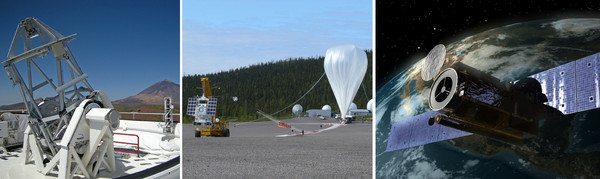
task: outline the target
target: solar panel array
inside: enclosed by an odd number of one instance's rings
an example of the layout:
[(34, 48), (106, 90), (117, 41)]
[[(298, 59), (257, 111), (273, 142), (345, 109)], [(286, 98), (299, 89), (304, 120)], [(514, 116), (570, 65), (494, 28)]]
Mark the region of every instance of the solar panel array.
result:
[(547, 97), (549, 101), (545, 104), (559, 110), (565, 114), (569, 114), (588, 110), (598, 108), (600, 107), (600, 101), (598, 101), (600, 90), (599, 78), (600, 72), (600, 53), (592, 55), (533, 75), (529, 76), (541, 83), (542, 91)]
[(397, 122), (393, 124), (390, 133), (387, 146), (386, 151), (392, 151), (427, 144), (444, 140), (470, 135), (472, 134), (460, 130), (437, 124), (431, 125), (428, 124), (429, 119), (441, 113), (434, 111), (429, 111), (424, 113), (423, 113), (401, 121)]
[(187, 113), (185, 114), (190, 115), (192, 116), (195, 115), (195, 111), (197, 104), (198, 100), (196, 99), (199, 99), (194, 97), (192, 98), (188, 98)]
[(598, 100), (600, 93), (599, 74), (600, 76), (600, 53), (590, 56), (584, 58), (576, 61), (577, 81), (577, 111), (579, 112), (597, 108), (600, 108), (600, 101)]
[[(198, 103), (200, 102), (200, 98), (192, 97), (194, 98), (188, 98), (187, 116), (188, 115), (195, 115), (195, 111)], [(207, 115), (211, 116), (209, 117), (215, 116), (216, 112), (217, 104), (217, 98), (210, 98), (208, 99), (207, 108)]]
[(217, 98), (210, 98), (207, 105), (207, 115), (209, 115), (211, 117), (215, 116), (216, 112), (217, 104)]

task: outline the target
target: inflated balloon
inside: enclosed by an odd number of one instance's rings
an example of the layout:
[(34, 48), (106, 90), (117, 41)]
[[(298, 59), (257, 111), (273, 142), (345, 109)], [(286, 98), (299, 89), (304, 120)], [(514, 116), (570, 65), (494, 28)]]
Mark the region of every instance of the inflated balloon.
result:
[(327, 50), (324, 65), (324, 69), (333, 92), (341, 112), (342, 118), (345, 118), (351, 104), (357, 92), (367, 70), (368, 64), (366, 53), (352, 45), (348, 45), (344, 46), (333, 47)]

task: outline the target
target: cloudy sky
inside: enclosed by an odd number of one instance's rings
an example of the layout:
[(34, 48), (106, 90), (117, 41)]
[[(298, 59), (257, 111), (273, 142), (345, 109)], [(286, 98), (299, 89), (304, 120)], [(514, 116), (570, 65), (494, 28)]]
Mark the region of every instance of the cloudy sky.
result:
[(307, 57), (324, 56), (327, 49), (333, 46), (351, 44), (364, 49), (372, 49), (372, 1), (368, 0), (310, 1), (279, 1), (273, 0), (255, 1), (251, 0), (213, 1), (198, 1), (184, 0), (182, 16), (183, 28), (183, 73), (187, 75), (212, 73), (241, 67), (262, 62), (281, 60), (291, 57)]

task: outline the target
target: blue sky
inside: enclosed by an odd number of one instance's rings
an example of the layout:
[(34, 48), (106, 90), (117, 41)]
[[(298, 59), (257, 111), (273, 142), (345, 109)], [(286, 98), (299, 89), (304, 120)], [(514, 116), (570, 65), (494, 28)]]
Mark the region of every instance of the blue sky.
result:
[(333, 46), (352, 44), (364, 49), (372, 49), (372, 0), (349, 0), (319, 1), (315, 0), (293, 1), (266, 0), (262, 1), (248, 0), (233, 0), (229, 1), (211, 0), (198, 1), (190, 0), (183, 0), (183, 40), (183, 73), (187, 75), (212, 73), (269, 61), (281, 60), (290, 57), (305, 57), (324, 56), (327, 49)]
[[(84, 72), (89, 75), (88, 80), (95, 89), (105, 91), (112, 100), (116, 100), (137, 94), (154, 83), (167, 79), (179, 84), (179, 1), (154, 0), (146, 1), (127, 1), (109, 0), (102, 1), (3, 1), (0, 7), (0, 60), (5, 61), (15, 30), (20, 20), (30, 17), (35, 17), (65, 36), (77, 33), (77, 38), (70, 43), (70, 49)], [(16, 87), (12, 87), (3, 69), (1, 69), (0, 76), (0, 105), (22, 102), (21, 97)]]

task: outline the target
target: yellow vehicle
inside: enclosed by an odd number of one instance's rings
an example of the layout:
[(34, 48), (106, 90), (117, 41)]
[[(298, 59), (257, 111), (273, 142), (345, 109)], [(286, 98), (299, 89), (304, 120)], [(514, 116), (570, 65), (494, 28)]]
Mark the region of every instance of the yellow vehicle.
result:
[(203, 91), (203, 96), (201, 97), (190, 98), (188, 101), (188, 114), (190, 114), (189, 108), (192, 107), (193, 113), (195, 120), (193, 124), (195, 129), (195, 137), (207, 136), (222, 137), (230, 137), (230, 132), (228, 126), (228, 122), (220, 121), (217, 115), (217, 100), (212, 94), (208, 78), (201, 78), (202, 85)]

